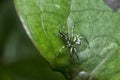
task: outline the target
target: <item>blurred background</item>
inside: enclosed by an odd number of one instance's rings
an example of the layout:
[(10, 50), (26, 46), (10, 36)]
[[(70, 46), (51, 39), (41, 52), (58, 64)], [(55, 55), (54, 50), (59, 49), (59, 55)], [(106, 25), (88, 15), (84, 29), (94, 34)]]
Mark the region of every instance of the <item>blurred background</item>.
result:
[(61, 73), (52, 71), (49, 66), (40, 55), (32, 43), (29, 39), (25, 32), (19, 19), (17, 15), (14, 7), (14, 3), (13, 0), (0, 0), (0, 80), (65, 80), (62, 74)]

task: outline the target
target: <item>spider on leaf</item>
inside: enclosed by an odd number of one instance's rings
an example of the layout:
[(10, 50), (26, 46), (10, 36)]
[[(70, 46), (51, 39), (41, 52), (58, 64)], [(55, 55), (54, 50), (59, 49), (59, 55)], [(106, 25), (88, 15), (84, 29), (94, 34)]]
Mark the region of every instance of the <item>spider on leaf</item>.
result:
[(87, 42), (88, 46), (89, 44), (88, 40), (84, 37), (81, 37), (78, 35), (75, 36), (73, 33), (73, 28), (72, 26), (71, 35), (68, 31), (66, 32), (65, 32), (61, 30), (59, 30), (60, 37), (63, 42), (63, 43), (66, 45), (62, 46), (62, 49), (61, 47), (59, 51), (61, 52), (64, 47), (65, 49), (65, 47), (68, 48), (70, 55), (70, 59), (73, 55), (77, 55), (76, 56), (79, 62), (79, 58), (77, 53), (78, 51), (77, 46), (80, 46), (81, 44), (81, 40), (85, 40)]

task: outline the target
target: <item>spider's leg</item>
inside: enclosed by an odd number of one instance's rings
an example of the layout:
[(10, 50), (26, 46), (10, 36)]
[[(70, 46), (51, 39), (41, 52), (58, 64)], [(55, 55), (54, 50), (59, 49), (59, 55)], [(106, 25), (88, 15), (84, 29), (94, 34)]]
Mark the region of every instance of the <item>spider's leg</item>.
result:
[(71, 47), (70, 50), (70, 59), (73, 55), (77, 55), (76, 56), (79, 63), (79, 58), (77, 54), (77, 51), (75, 47)]
[(63, 48), (64, 50), (65, 46), (62, 46), (59, 50), (60, 53), (62, 50)]
[(84, 37), (80, 37), (80, 39), (84, 39), (87, 43), (88, 44), (88, 48), (90, 48), (90, 46), (88, 40)]
[(70, 50), (70, 59), (72, 57), (73, 53), (73, 47), (71, 47)]
[(74, 53), (76, 56), (79, 63), (79, 57), (78, 57), (76, 48), (74, 46)]

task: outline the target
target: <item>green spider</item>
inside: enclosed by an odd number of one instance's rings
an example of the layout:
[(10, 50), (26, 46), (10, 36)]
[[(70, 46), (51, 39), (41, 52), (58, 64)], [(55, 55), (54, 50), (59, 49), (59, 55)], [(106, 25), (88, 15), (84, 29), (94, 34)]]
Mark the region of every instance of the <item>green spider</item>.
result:
[(87, 43), (89, 46), (89, 43), (85, 37), (81, 37), (78, 35), (74, 36), (73, 34), (73, 30), (70, 32), (72, 32), (71, 35), (67, 32), (66, 32), (59, 30), (60, 37), (63, 42), (64, 42), (65, 46), (61, 46), (63, 47), (59, 50), (61, 52), (64, 47), (65, 49), (65, 47), (69, 49), (70, 57), (70, 59), (73, 55), (77, 55), (76, 56), (79, 62), (79, 58), (77, 54), (78, 50), (77, 51), (77, 46), (80, 46), (81, 44), (81, 40), (84, 39)]

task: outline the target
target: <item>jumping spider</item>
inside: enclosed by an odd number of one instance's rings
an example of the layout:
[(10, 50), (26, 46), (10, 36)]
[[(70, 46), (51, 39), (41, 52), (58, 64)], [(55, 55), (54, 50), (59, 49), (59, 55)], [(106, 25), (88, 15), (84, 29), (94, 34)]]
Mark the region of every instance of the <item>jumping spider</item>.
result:
[[(64, 42), (65, 46), (61, 46), (63, 47), (58, 51), (62, 51), (62, 49), (66, 47), (67, 48), (69, 49), (70, 57), (70, 59), (73, 55), (77, 55), (76, 56), (79, 62), (79, 58), (77, 54), (78, 50), (77, 52), (77, 45), (81, 46), (79, 45), (81, 45), (81, 40), (84, 39), (87, 43), (89, 46), (89, 43), (85, 37), (81, 37), (78, 35), (74, 36), (73, 34), (73, 30), (70, 32), (72, 32), (71, 35), (67, 32), (66, 32), (59, 30), (60, 37), (63, 42)], [(73, 29), (73, 28), (72, 27), (72, 29)]]

